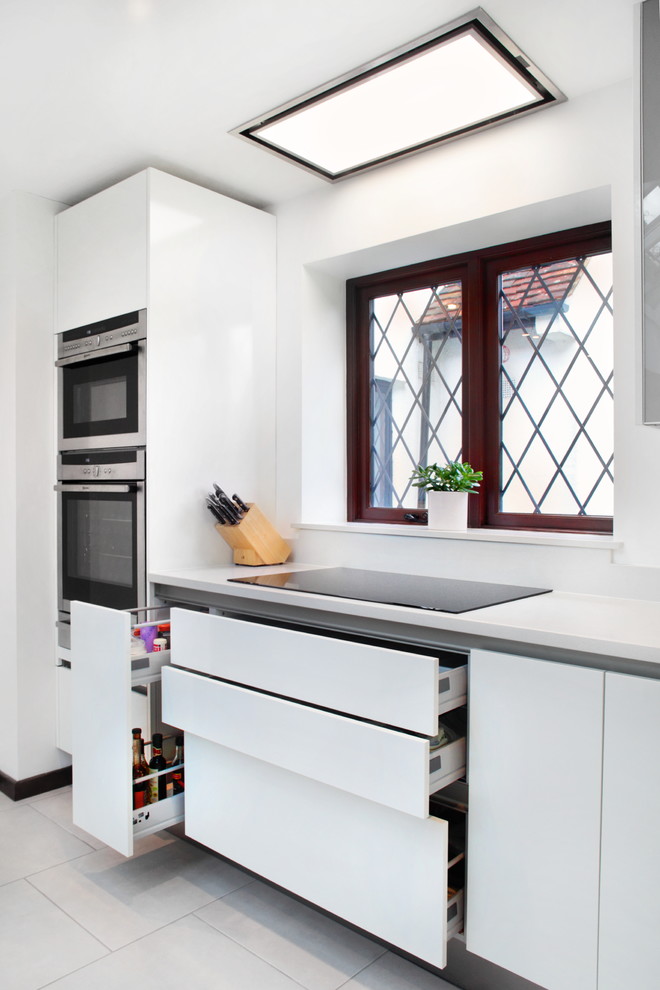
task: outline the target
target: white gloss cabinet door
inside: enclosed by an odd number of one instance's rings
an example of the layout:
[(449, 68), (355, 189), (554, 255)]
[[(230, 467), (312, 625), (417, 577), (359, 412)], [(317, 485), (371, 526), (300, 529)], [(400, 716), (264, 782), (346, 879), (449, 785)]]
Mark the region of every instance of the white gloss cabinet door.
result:
[(602, 766), (603, 672), (579, 667), (475, 649), (470, 659), (468, 872), (466, 932), (467, 949), (549, 990), (597, 990), (599, 864)]
[(147, 254), (148, 242), (147, 219), (147, 172), (143, 171), (60, 213), (56, 219), (57, 255), (57, 279), (55, 331), (59, 332), (147, 307)]
[(599, 963), (599, 990), (657, 990), (660, 980), (660, 681), (636, 676), (608, 673), (605, 677), (605, 712), (600, 942)]

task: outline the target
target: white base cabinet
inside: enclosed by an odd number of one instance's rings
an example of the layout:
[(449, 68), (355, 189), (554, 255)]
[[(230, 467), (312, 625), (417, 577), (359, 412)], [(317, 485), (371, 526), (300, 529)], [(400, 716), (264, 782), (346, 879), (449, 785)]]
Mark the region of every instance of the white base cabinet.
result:
[[(173, 666), (163, 671), (163, 718), (185, 730), (186, 764), (186, 833), (201, 843), (376, 936), (437, 967), (446, 966), (446, 941), (463, 927), (463, 896), (449, 872), (449, 822), (429, 814), (429, 793), (465, 773), (465, 738), (431, 751), (429, 735), (437, 733), (438, 713), (465, 700), (465, 668), (457, 654), (458, 671), (441, 669), (436, 657), (172, 608)], [(452, 864), (463, 865), (452, 852)]]
[[(466, 940), (468, 950), (549, 990), (596, 990), (597, 980), (603, 709), (604, 672), (575, 666), (476, 650), (470, 656), (469, 705), (469, 782), (470, 792)], [(638, 984), (618, 983), (619, 990)]]
[(601, 895), (599, 961), (599, 990), (657, 990), (660, 980), (660, 680), (608, 672), (605, 676), (605, 713)]
[[(464, 820), (455, 833), (456, 812), (429, 814), (429, 796), (465, 773), (465, 737), (432, 750), (430, 733), (437, 734), (439, 713), (459, 708), (466, 698), (466, 665), (456, 653), (456, 668), (440, 667), (438, 657), (268, 626), (181, 609), (170, 610), (173, 650), (130, 661), (131, 614), (75, 601), (72, 605), (73, 822), (128, 857), (132, 854), (134, 837), (162, 829), (183, 819), (183, 794), (134, 811), (132, 806), (131, 733), (135, 717), (135, 685), (158, 684), (162, 690), (161, 724), (185, 731), (186, 770), (185, 803), (186, 833), (201, 843), (343, 919), (439, 968), (446, 966), (446, 941), (463, 929)], [(287, 697), (275, 694), (278, 672)], [(321, 706), (326, 687), (332, 708)]]

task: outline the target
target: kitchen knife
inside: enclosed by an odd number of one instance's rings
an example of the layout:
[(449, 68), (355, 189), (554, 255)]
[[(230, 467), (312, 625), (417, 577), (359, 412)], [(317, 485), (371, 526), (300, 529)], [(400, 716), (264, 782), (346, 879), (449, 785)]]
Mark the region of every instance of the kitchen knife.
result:
[(207, 497), (207, 503), (213, 506), (216, 513), (225, 524), (234, 524), (235, 520), (234, 517), (227, 512), (225, 505), (215, 494), (210, 493)]
[(222, 510), (232, 524), (237, 524), (241, 521), (242, 515), (235, 505), (229, 499), (222, 499), (221, 504)]
[(207, 498), (207, 506), (209, 510), (220, 524), (224, 525), (226, 520), (224, 518), (216, 508), (214, 504)]
[(249, 509), (248, 505), (235, 493), (231, 496), (233, 501), (239, 508), (243, 513), (248, 513)]
[(242, 514), (236, 505), (224, 494), (218, 500), (222, 510), (232, 523), (237, 524), (242, 519)]

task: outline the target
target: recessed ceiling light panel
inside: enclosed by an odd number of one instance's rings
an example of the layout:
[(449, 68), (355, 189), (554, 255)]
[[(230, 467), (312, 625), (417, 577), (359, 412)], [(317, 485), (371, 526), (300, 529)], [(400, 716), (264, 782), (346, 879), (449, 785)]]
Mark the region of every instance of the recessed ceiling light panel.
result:
[(461, 136), (562, 101), (566, 98), (524, 55), (480, 8), (447, 26), (233, 130), (233, 134), (245, 138), (330, 181), (337, 180), (397, 160)]

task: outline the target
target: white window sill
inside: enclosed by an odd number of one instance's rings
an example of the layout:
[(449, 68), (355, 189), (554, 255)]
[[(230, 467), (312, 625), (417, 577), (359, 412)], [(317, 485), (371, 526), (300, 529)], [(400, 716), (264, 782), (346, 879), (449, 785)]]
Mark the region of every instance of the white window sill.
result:
[(293, 529), (363, 534), (367, 535), (480, 542), (534, 545), (539, 546), (584, 548), (609, 551), (622, 548), (622, 543), (613, 539), (611, 535), (589, 534), (578, 535), (541, 532), (537, 533), (516, 531), (481, 529), (472, 529), (460, 532), (450, 531), (429, 530), (426, 526), (386, 524), (354, 523), (293, 523)]

